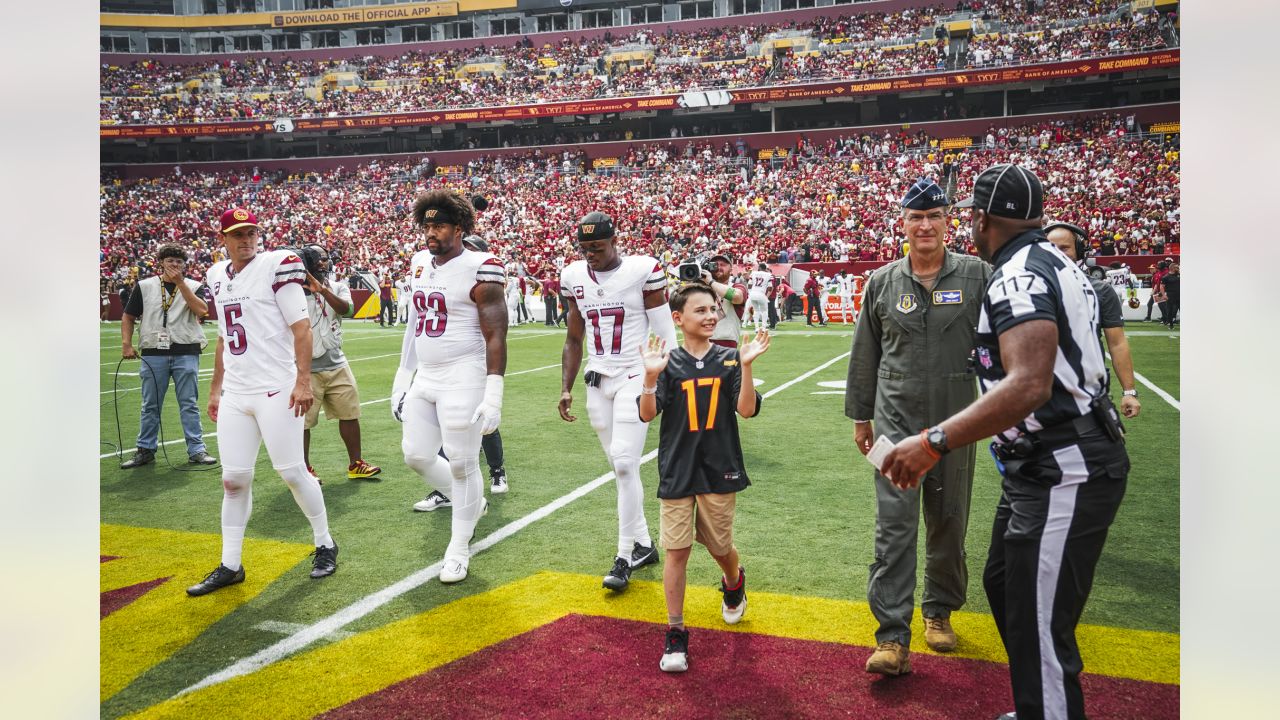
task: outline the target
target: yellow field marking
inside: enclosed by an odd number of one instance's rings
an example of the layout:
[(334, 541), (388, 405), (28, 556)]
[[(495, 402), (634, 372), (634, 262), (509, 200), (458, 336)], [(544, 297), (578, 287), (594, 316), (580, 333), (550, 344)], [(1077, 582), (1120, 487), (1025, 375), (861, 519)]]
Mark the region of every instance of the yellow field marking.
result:
[[(243, 717), (271, 717), (277, 720), (309, 718), (567, 616), (579, 614), (652, 622), (666, 621), (661, 583), (633, 581), (627, 591), (619, 596), (602, 590), (598, 576), (543, 572), (281, 661), (252, 673), (159, 704), (130, 717), (139, 718), (172, 718), (216, 716), (233, 707)], [(864, 646), (873, 644), (874, 622), (866, 603), (755, 592), (749, 592), (749, 612), (740, 624), (728, 627), (720, 618), (720, 593), (712, 587), (689, 587), (686, 600), (686, 622), (689, 626)], [(1180, 638), (1174, 634), (1083, 625), (1077, 633), (1089, 673), (1164, 683), (1178, 683)], [(953, 621), (961, 640), (952, 656), (1004, 662), (1005, 656), (991, 616), (975, 613), (953, 613)], [(932, 654), (924, 645), (918, 618), (912, 651)], [(655, 644), (654, 671), (659, 644)]]
[(217, 535), (111, 525), (101, 525), (101, 554), (121, 557), (100, 565), (100, 591), (105, 592), (165, 577), (173, 578), (103, 619), (100, 626), (100, 699), (105, 701), (135, 680), (139, 675), (186, 646), (219, 619), (251, 599), (310, 552), (313, 547), (267, 540), (245, 539), (246, 582), (200, 598), (189, 598), (184, 590), (216, 565), (221, 551), (221, 538)]

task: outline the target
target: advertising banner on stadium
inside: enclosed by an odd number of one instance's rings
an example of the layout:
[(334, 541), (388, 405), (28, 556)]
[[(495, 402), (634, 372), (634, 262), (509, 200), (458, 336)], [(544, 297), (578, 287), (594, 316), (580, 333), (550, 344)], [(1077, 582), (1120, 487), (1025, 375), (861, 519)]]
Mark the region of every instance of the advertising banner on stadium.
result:
[[(1151, 53), (1007, 68), (997, 68), (864, 81), (849, 81), (729, 91), (731, 104), (771, 102), (892, 93), (904, 91), (1012, 83), (1176, 66), (1180, 63), (1180, 53), (1177, 49)], [(293, 132), (429, 125), (523, 119), (568, 115), (583, 115), (672, 109), (678, 107), (682, 95), (627, 97), (483, 108), (437, 110), (395, 114), (321, 118), (291, 118)], [(100, 127), (100, 137), (136, 138), (182, 136), (247, 134), (276, 131), (271, 121), (164, 125), (121, 125)]]
[(350, 23), (374, 23), (458, 16), (458, 2), (434, 2), (426, 3), (339, 8), (294, 12), (270, 13), (272, 27), (283, 28), (321, 25), (325, 26)]

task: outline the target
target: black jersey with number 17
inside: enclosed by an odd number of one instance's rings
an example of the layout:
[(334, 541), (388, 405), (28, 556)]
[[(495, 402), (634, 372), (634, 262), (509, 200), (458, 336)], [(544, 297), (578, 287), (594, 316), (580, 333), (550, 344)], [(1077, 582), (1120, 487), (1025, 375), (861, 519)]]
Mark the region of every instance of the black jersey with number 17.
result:
[[(750, 484), (745, 468), (735, 414), (742, 376), (738, 350), (712, 345), (705, 356), (699, 360), (681, 346), (671, 352), (668, 364), (658, 379), (656, 393), (657, 410), (661, 414), (659, 448), (659, 498), (672, 499), (702, 494), (739, 492)], [(763, 398), (756, 392), (756, 411), (758, 415)]]

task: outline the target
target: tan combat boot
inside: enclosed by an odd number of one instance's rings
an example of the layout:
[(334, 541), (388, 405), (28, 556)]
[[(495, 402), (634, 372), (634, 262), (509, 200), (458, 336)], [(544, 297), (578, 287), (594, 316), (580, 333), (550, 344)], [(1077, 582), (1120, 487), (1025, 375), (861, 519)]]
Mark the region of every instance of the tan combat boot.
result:
[(876, 650), (869, 658), (866, 665), (866, 672), (890, 676), (897, 676), (911, 672), (909, 656), (909, 649), (897, 642), (888, 641), (879, 644)]
[(944, 653), (953, 651), (957, 644), (957, 637), (948, 618), (936, 617), (924, 617), (926, 644), (934, 651)]

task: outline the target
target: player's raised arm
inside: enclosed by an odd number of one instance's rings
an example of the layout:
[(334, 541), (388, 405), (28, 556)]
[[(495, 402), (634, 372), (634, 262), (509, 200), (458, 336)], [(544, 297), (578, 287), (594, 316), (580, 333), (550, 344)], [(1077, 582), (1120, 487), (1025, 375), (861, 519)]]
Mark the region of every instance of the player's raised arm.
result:
[(558, 406), (559, 415), (566, 421), (573, 422), (577, 418), (569, 413), (572, 402), (572, 390), (575, 379), (580, 369), (583, 356), (583, 340), (585, 333), (585, 322), (574, 299), (564, 295), (564, 300), (567, 304), (567, 313), (566, 322), (567, 330), (562, 353), (562, 391)]

